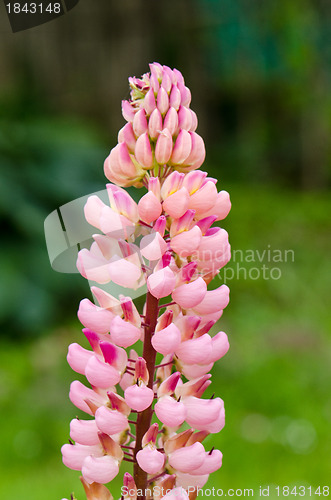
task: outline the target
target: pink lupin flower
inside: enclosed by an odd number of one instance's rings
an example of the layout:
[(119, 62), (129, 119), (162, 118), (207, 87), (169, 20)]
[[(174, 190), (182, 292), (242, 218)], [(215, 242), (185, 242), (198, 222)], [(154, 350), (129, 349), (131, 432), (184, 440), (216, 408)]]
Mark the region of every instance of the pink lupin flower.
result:
[(133, 130), (137, 138), (143, 134), (147, 131), (148, 125), (146, 117), (146, 113), (144, 109), (140, 109), (134, 116), (133, 121)]
[(169, 108), (169, 97), (167, 92), (161, 85), (161, 87), (158, 92), (157, 97), (157, 107), (161, 114), (161, 115), (165, 115)]
[(141, 220), (149, 224), (157, 219), (161, 215), (162, 211), (162, 205), (153, 192), (149, 191), (148, 193), (141, 198), (138, 204), (139, 215)]
[(195, 280), (189, 283), (184, 284), (176, 288), (172, 294), (172, 298), (178, 305), (184, 309), (194, 308), (196, 306), (202, 301), (206, 294), (207, 290), (206, 282), (200, 277)]
[(97, 410), (95, 414), (95, 422), (98, 429), (102, 432), (106, 434), (111, 435), (117, 434), (129, 429), (129, 426), (127, 417), (117, 410), (113, 410), (105, 406), (100, 406)]
[(132, 409), (140, 412), (144, 410), (150, 406), (154, 398), (154, 391), (147, 386), (149, 376), (146, 365), (146, 361), (142, 358), (138, 357), (135, 364), (135, 377), (136, 383), (132, 386), (128, 387), (124, 392), (125, 401)]
[(170, 245), (171, 247), (180, 257), (185, 258), (193, 254), (198, 248), (200, 244), (202, 236), (201, 230), (198, 226), (194, 226), (192, 229), (182, 232), (178, 234), (171, 238)]
[(168, 129), (171, 135), (175, 134), (178, 128), (178, 115), (176, 110), (174, 107), (170, 107), (165, 117), (164, 122), (164, 128)]
[(105, 484), (111, 481), (118, 475), (119, 471), (119, 465), (118, 461), (111, 456), (107, 455), (97, 457), (99, 456), (89, 455), (84, 461), (81, 469), (83, 477), (87, 483), (91, 483), (95, 482), (98, 483)]
[(154, 398), (154, 394), (152, 390), (143, 384), (138, 385), (134, 385), (129, 387), (124, 392), (125, 396), (125, 400), (130, 407), (134, 410), (140, 412), (144, 410), (149, 407), (152, 403)]
[(92, 355), (87, 364), (85, 370), (85, 376), (92, 386), (99, 387), (103, 389), (107, 389), (111, 387), (116, 385), (121, 379), (121, 375), (119, 371), (114, 367), (102, 361), (96, 356)]
[(198, 314), (203, 315), (209, 314), (214, 312), (222, 310), (228, 305), (229, 301), (229, 289), (226, 285), (222, 285), (215, 290), (207, 291), (202, 301), (198, 305), (194, 307), (194, 311)]
[[(195, 131), (198, 123), (196, 114), (190, 108), (191, 94), (180, 71), (152, 62), (149, 73), (129, 79), (130, 98), (122, 103), (122, 113), (126, 123), (118, 133), (118, 143), (111, 151), (104, 164), (105, 174), (112, 183), (107, 185), (109, 206), (96, 196), (91, 196), (84, 207), (85, 219), (98, 230), (90, 249), (80, 250), (76, 266), (83, 277), (101, 284), (111, 283), (135, 290), (147, 284), (146, 304), (140, 312), (131, 298), (121, 295), (117, 299), (99, 287), (90, 287), (98, 305), (85, 298), (79, 305), (78, 317), (85, 327), (83, 332), (93, 350), (88, 350), (75, 343), (68, 347), (68, 364), (78, 373), (85, 376), (91, 385), (91, 389), (76, 380), (71, 384), (69, 397), (75, 406), (94, 418), (90, 420), (73, 419), (70, 425), (70, 436), (76, 443), (62, 446), (63, 462), (69, 467), (82, 472), (82, 481), (88, 500), (114, 500), (105, 485), (117, 475), (122, 461), (134, 462), (134, 478), (128, 473), (123, 474), (123, 500), (138, 500), (140, 489), (147, 488), (148, 482), (166, 489), (166, 494), (157, 490), (149, 500), (170, 500), (170, 495), (179, 500), (193, 500), (212, 472), (222, 465), (222, 453), (218, 450), (205, 451), (202, 441), (211, 433), (218, 433), (225, 424), (224, 404), (220, 398), (200, 399), (212, 381), (209, 372), (216, 361), (226, 354), (230, 344), (224, 331), (213, 336), (209, 333), (229, 301), (229, 289), (224, 285), (209, 291), (206, 286), (230, 258), (231, 250), (226, 230), (212, 225), (226, 216), (231, 206), (227, 191), (216, 192), (216, 180), (197, 170), (205, 159), (204, 141)], [(123, 187), (145, 187), (148, 191), (137, 204)], [(124, 349), (141, 341), (144, 345), (130, 350), (129, 358)], [(179, 430), (182, 423), (191, 427), (183, 431)], [(138, 413), (136, 420), (129, 416), (131, 412)], [(162, 430), (155, 422), (156, 418), (163, 424)], [(118, 394), (118, 385), (124, 393), (124, 397)]]
[(176, 351), (181, 342), (181, 335), (180, 331), (174, 323), (172, 323), (165, 328), (154, 333), (151, 341), (153, 346), (156, 351), (164, 355), (170, 354)]
[(212, 350), (212, 342), (211, 338), (207, 333), (199, 338), (191, 339), (181, 343), (175, 352), (178, 358), (182, 361), (187, 364), (196, 364), (202, 363), (211, 356)]
[(176, 282), (176, 278), (173, 272), (168, 265), (150, 275), (147, 280), (147, 285), (148, 289), (153, 296), (159, 299), (160, 298), (168, 296), (174, 288)]
[(146, 94), (145, 96), (144, 103), (144, 108), (147, 116), (151, 115), (151, 114), (156, 108), (156, 103), (154, 91), (151, 87)]
[(172, 152), (173, 145), (172, 136), (168, 129), (164, 128), (160, 133), (157, 139), (155, 150), (155, 158), (157, 162), (161, 165), (166, 164), (169, 160), (171, 156)]
[(180, 471), (189, 473), (197, 469), (202, 465), (205, 460), (205, 450), (203, 446), (200, 442), (197, 442), (192, 445), (177, 449), (168, 455), (169, 464), (174, 468)]
[(219, 398), (212, 399), (208, 400), (198, 398), (193, 396), (190, 396), (182, 399), (187, 411), (186, 422), (193, 428), (199, 430), (207, 430), (211, 433), (209, 426), (219, 419), (221, 418), (224, 422), (224, 405), (223, 401)]
[(145, 169), (149, 169), (153, 166), (154, 160), (152, 151), (148, 135), (146, 132), (140, 135), (137, 140), (135, 147), (135, 156), (137, 160), (142, 166)]
[(99, 457), (103, 455), (103, 451), (99, 441), (99, 444), (92, 446), (88, 446), (77, 444), (67, 444), (63, 445), (61, 449), (63, 462), (66, 466), (74, 470), (81, 470), (84, 462), (87, 457), (93, 454), (94, 456)]
[(186, 158), (188, 157), (191, 151), (192, 146), (192, 142), (190, 134), (183, 127), (180, 131), (175, 142), (172, 154), (170, 159), (172, 164), (181, 164), (185, 163)]
[(141, 329), (117, 316), (111, 321), (110, 333), (111, 339), (113, 343), (121, 347), (125, 348), (130, 346), (137, 342), (141, 337)]
[(161, 132), (163, 127), (163, 123), (162, 116), (159, 110), (158, 109), (154, 109), (149, 119), (148, 126), (148, 133), (151, 139), (155, 141), (159, 136)]
[(160, 472), (163, 468), (165, 460), (165, 455), (156, 449), (156, 440), (158, 432), (158, 424), (153, 424), (145, 434), (142, 440), (142, 444), (143, 448), (138, 452), (136, 457), (139, 465), (144, 471), (150, 474), (155, 474)]
[(96, 424), (96, 420), (84, 420), (76, 418), (71, 421), (70, 426), (70, 437), (77, 443), (84, 445), (91, 446), (100, 444), (98, 434), (99, 430)]
[(163, 207), (164, 211), (168, 213), (172, 217), (177, 219), (181, 217), (187, 211), (189, 202), (189, 196), (186, 188), (182, 187), (177, 191), (167, 197), (163, 203)]
[(158, 232), (153, 232), (143, 237), (140, 244), (140, 251), (143, 256), (144, 257), (149, 260), (152, 261), (160, 259), (166, 251), (168, 246), (162, 237)]
[(164, 396), (159, 399), (154, 408), (156, 415), (161, 422), (165, 425), (171, 427), (176, 427), (181, 425), (185, 421), (187, 412), (185, 405), (181, 402), (176, 400), (169, 396)]
[(133, 153), (135, 149), (136, 139), (135, 135), (133, 130), (132, 123), (127, 123), (126, 125), (122, 127), (118, 134), (118, 141), (119, 143), (124, 142), (127, 146), (130, 153)]
[(219, 450), (215, 449), (212, 449), (211, 452), (206, 452), (205, 457), (205, 459), (202, 465), (195, 470), (190, 472), (192, 473), (190, 474), (197, 475), (202, 475), (209, 474), (216, 471), (217, 470), (222, 466), (222, 454)]
[(94, 415), (88, 403), (91, 402), (96, 408), (103, 405), (107, 403), (107, 398), (93, 390), (88, 388), (78, 381), (75, 381), (70, 384), (69, 398), (74, 405), (89, 415)]

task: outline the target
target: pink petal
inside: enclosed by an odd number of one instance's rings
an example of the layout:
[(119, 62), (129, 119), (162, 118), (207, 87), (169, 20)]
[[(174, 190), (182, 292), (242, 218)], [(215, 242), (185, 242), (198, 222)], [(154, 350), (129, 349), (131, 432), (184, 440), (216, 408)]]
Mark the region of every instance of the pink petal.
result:
[(110, 332), (110, 324), (114, 317), (114, 314), (108, 310), (99, 307), (94, 304), (88, 299), (83, 299), (80, 303), (78, 313), (78, 317), (80, 321), (85, 327), (89, 328), (95, 332), (102, 334)]
[(170, 245), (171, 247), (179, 256), (184, 258), (188, 256), (193, 254), (193, 253), (199, 246), (201, 241), (202, 235), (200, 228), (198, 226), (194, 226), (193, 228), (187, 231), (184, 231), (171, 238)]
[(118, 258), (111, 262), (108, 267), (111, 280), (115, 283), (121, 286), (129, 288), (135, 288), (139, 279), (141, 275), (141, 269), (127, 260)]
[(194, 428), (200, 430), (201, 426), (209, 425), (218, 419), (220, 414), (224, 412), (224, 405), (223, 401), (219, 398), (211, 399), (202, 399), (192, 396), (183, 399), (187, 412), (186, 420), (189, 425)]
[(105, 398), (91, 389), (88, 388), (78, 381), (71, 382), (70, 388), (69, 397), (71, 401), (76, 407), (89, 414), (89, 415), (93, 415), (92, 411), (87, 404), (85, 400), (90, 400), (94, 402), (98, 407), (106, 403)]
[(173, 290), (175, 286), (176, 282), (176, 277), (168, 265), (167, 267), (161, 269), (153, 273), (148, 277), (147, 284), (148, 289), (151, 294), (155, 297), (159, 299), (168, 296)]
[(222, 310), (228, 305), (229, 301), (229, 289), (226, 285), (222, 285), (216, 289), (211, 291), (207, 291), (205, 296), (203, 300), (201, 301), (199, 305), (194, 307), (194, 311), (198, 314), (202, 315), (206, 315), (212, 313)]
[(149, 407), (152, 403), (154, 398), (154, 394), (153, 390), (149, 388), (144, 385), (137, 386), (136, 384), (127, 388), (124, 393), (125, 400), (128, 405), (134, 410), (140, 412), (144, 410)]
[(120, 381), (121, 376), (118, 370), (106, 363), (102, 361), (94, 355), (90, 359), (87, 364), (85, 371), (86, 378), (91, 384), (93, 386), (101, 388), (106, 389), (110, 388), (115, 385)]
[(99, 430), (97, 427), (95, 420), (82, 420), (76, 418), (71, 421), (70, 426), (70, 435), (71, 439), (82, 445), (100, 445), (98, 434)]
[(202, 475), (209, 474), (216, 471), (217, 470), (222, 466), (222, 454), (219, 450), (215, 449), (210, 454), (206, 451), (205, 460), (201, 466), (195, 470), (191, 472), (191, 474), (196, 475)]
[(143, 470), (149, 474), (156, 474), (162, 471), (164, 465), (165, 459), (165, 455), (148, 445), (146, 447), (138, 452), (136, 456), (137, 461), (139, 465)]
[(154, 160), (150, 143), (149, 138), (147, 133), (143, 133), (138, 139), (136, 143), (135, 150), (135, 156), (137, 160), (145, 169), (149, 169), (153, 167)]
[(181, 334), (179, 329), (172, 322), (170, 325), (162, 330), (155, 332), (153, 336), (151, 341), (153, 346), (156, 351), (164, 355), (173, 353), (177, 349), (181, 342)]
[(185, 163), (186, 158), (189, 156), (191, 150), (192, 144), (190, 133), (183, 129), (179, 133), (176, 140), (171, 157), (171, 163), (174, 165)]
[(82, 468), (82, 474), (85, 480), (89, 483), (98, 483), (105, 484), (109, 482), (117, 476), (119, 469), (118, 461), (109, 455), (105, 455), (100, 457), (93, 456), (89, 456), (84, 460)]
[(189, 195), (186, 189), (183, 187), (174, 193), (167, 197), (163, 203), (163, 207), (164, 211), (168, 213), (172, 217), (177, 219), (181, 217), (187, 211), (189, 202)]
[(103, 453), (100, 444), (96, 446), (86, 446), (78, 444), (73, 445), (71, 444), (66, 444), (61, 447), (62, 457), (63, 463), (68, 467), (74, 470), (80, 471), (85, 460), (89, 455), (94, 454), (100, 457)]
[(67, 358), (68, 363), (73, 370), (77, 372), (84, 375), (85, 373), (86, 366), (91, 357), (94, 355), (93, 352), (85, 349), (78, 344), (74, 343), (69, 345)]
[(196, 469), (202, 465), (205, 459), (205, 450), (203, 446), (200, 442), (193, 443), (193, 445), (178, 449), (169, 455), (169, 464), (176, 469), (182, 472), (190, 472)]
[(203, 213), (214, 207), (217, 199), (218, 194), (215, 185), (212, 181), (208, 181), (198, 190), (190, 196), (189, 204), (189, 208), (194, 210), (198, 213)]
[(157, 417), (164, 425), (171, 427), (176, 427), (181, 425), (184, 421), (186, 417), (187, 412), (184, 403), (176, 401), (176, 400), (169, 396), (162, 396), (159, 400), (155, 405), (154, 409)]
[(89, 197), (84, 207), (84, 214), (86, 219), (88, 223), (100, 229), (100, 219), (102, 210), (106, 205), (101, 201), (99, 197), (98, 197), (94, 195)]
[(162, 205), (153, 192), (149, 191), (148, 193), (143, 196), (140, 200), (138, 204), (139, 215), (141, 220), (149, 224), (157, 219), (161, 215), (162, 211)]
[(178, 126), (178, 117), (176, 109), (174, 107), (170, 107), (170, 108), (165, 117), (163, 127), (164, 125), (164, 128), (168, 129), (171, 135), (174, 135), (177, 130)]
[(176, 288), (172, 294), (172, 299), (181, 307), (185, 309), (192, 308), (199, 304), (203, 299), (207, 291), (207, 286), (204, 280), (200, 277), (197, 279), (189, 283), (180, 286)]
[(128, 322), (123, 320), (120, 316), (116, 316), (113, 320), (111, 324), (110, 333), (112, 342), (121, 347), (127, 348), (132, 345), (138, 340), (140, 339), (141, 335), (141, 330), (135, 326)]
[(129, 428), (128, 420), (126, 416), (116, 410), (113, 410), (105, 406), (100, 406), (97, 410), (95, 414), (95, 421), (97, 426), (100, 431), (106, 433), (104, 434), (112, 435), (120, 433)]
[(155, 152), (155, 158), (157, 162), (162, 165), (167, 163), (170, 158), (172, 153), (173, 143), (172, 136), (168, 129), (164, 128), (159, 135), (156, 143)]
[(168, 111), (169, 107), (169, 97), (165, 89), (161, 86), (158, 92), (157, 99), (157, 107), (162, 115), (163, 115)]
[(181, 343), (179, 347), (176, 350), (176, 354), (180, 360), (187, 364), (203, 364), (205, 360), (211, 356), (212, 350), (212, 343), (211, 338), (207, 333), (199, 338), (191, 339)]
[(162, 117), (160, 112), (157, 108), (152, 113), (149, 119), (148, 126), (148, 133), (152, 140), (156, 140), (159, 136), (159, 135), (162, 130), (163, 126), (162, 121)]
[(152, 261), (160, 259), (167, 249), (167, 244), (158, 232), (153, 232), (143, 237), (140, 243), (140, 251), (143, 256), (144, 257), (149, 260)]
[(119, 143), (123, 142), (127, 145), (129, 152), (133, 152), (135, 148), (136, 140), (133, 130), (132, 123), (128, 123), (119, 131), (118, 136), (118, 141)]
[(140, 109), (135, 115), (133, 121), (133, 130), (136, 136), (137, 137), (138, 137), (147, 131), (148, 127), (148, 125), (146, 117), (146, 113), (144, 109)]

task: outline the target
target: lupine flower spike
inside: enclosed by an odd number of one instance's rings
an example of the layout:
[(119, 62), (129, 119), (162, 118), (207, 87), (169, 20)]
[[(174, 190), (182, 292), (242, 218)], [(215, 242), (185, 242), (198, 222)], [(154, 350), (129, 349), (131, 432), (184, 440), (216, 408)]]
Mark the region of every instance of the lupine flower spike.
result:
[[(100, 285), (90, 287), (97, 304), (85, 299), (79, 304), (78, 317), (84, 327), (83, 332), (91, 348), (87, 349), (75, 343), (70, 345), (67, 360), (72, 369), (87, 379), (89, 387), (78, 381), (71, 382), (70, 401), (88, 417), (74, 418), (70, 425), (70, 441), (62, 447), (63, 463), (70, 468), (81, 472), (81, 479), (88, 500), (112, 500), (112, 495), (105, 485), (117, 476), (122, 462), (133, 465), (133, 473), (125, 472), (121, 494), (124, 500), (144, 500), (149, 487), (148, 499), (171, 499), (169, 489), (180, 500), (195, 498), (193, 491), (206, 483), (210, 474), (222, 466), (222, 452), (202, 443), (209, 434), (219, 432), (225, 424), (224, 403), (219, 397), (208, 399), (202, 397), (211, 382), (210, 371), (216, 361), (225, 355), (229, 347), (227, 335), (222, 331), (212, 336), (211, 329), (229, 303), (229, 289), (225, 284), (211, 290), (206, 287), (231, 257), (227, 232), (214, 223), (227, 217), (231, 204), (227, 191), (217, 191), (216, 180), (199, 169), (205, 158), (204, 142), (197, 132), (197, 116), (190, 107), (191, 93), (178, 70), (152, 63), (149, 73), (129, 79), (131, 98), (122, 102), (122, 112), (126, 123), (118, 134), (118, 143), (111, 151), (104, 165), (109, 201), (107, 205), (96, 196), (91, 196), (85, 206), (85, 219), (97, 230), (91, 248), (79, 251), (77, 267), (82, 276)], [(139, 312), (131, 297), (113, 297), (101, 287), (111, 282), (131, 290), (147, 284), (145, 307)], [(137, 204), (123, 188), (128, 186), (145, 187), (145, 192)]]

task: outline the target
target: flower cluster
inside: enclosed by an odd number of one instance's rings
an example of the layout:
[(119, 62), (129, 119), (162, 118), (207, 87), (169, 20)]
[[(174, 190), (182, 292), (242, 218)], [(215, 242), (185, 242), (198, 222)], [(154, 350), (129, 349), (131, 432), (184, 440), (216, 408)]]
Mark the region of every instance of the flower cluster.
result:
[[(77, 344), (70, 345), (67, 360), (72, 369), (85, 376), (91, 388), (76, 380), (71, 384), (70, 397), (73, 404), (92, 418), (87, 420), (76, 418), (70, 424), (70, 442), (62, 447), (63, 463), (72, 469), (80, 471), (88, 500), (113, 498), (105, 484), (117, 476), (122, 461), (134, 463), (134, 474), (125, 473), (123, 483), (124, 499), (146, 498), (145, 491), (149, 485), (161, 487), (157, 491), (173, 490), (180, 500), (188, 499), (187, 489), (202, 487), (211, 473), (222, 467), (222, 453), (217, 449), (206, 450), (202, 443), (209, 434), (219, 432), (224, 426), (224, 405), (220, 398), (201, 398), (211, 382), (209, 373), (215, 362), (226, 354), (229, 347), (227, 336), (223, 331), (211, 336), (211, 329), (229, 302), (229, 289), (225, 284), (208, 291), (207, 285), (230, 259), (230, 247), (226, 230), (212, 224), (225, 218), (231, 206), (227, 191), (217, 191), (216, 180), (199, 170), (205, 156), (203, 141), (196, 133), (197, 117), (189, 107), (191, 97), (180, 71), (155, 63), (150, 65), (150, 72), (139, 79), (130, 77), (131, 100), (122, 102), (123, 116), (128, 122), (119, 133), (119, 143), (111, 152), (105, 163), (105, 172), (112, 184), (107, 185), (109, 205), (92, 195), (85, 205), (85, 219), (99, 231), (90, 249), (82, 249), (78, 254), (77, 268), (84, 277), (100, 285), (112, 282), (128, 289), (136, 289), (147, 284), (146, 302), (141, 314), (131, 298), (123, 295), (116, 299), (101, 287), (91, 286), (97, 305), (87, 299), (81, 301), (78, 314), (91, 349), (86, 349)], [(130, 185), (145, 186), (147, 191), (137, 204), (122, 187)], [(159, 500), (169, 496), (146, 495)]]

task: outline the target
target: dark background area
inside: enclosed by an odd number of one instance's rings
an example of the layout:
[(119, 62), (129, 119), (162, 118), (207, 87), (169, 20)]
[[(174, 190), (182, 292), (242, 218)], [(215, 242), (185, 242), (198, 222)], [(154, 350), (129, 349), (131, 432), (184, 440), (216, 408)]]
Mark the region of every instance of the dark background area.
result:
[[(73, 376), (64, 359), (69, 342), (81, 342), (80, 326), (75, 314), (80, 300), (89, 294), (87, 283), (78, 275), (54, 273), (49, 263), (43, 231), (44, 218), (61, 205), (104, 188), (103, 161), (117, 141), (117, 132), (124, 124), (119, 103), (129, 96), (127, 77), (148, 72), (148, 63), (155, 61), (180, 69), (192, 93), (192, 109), (198, 113), (198, 133), (204, 138), (208, 155), (202, 168), (219, 179), (218, 188), (229, 190), (234, 207), (223, 225), (229, 232), (233, 249), (263, 251), (267, 249), (294, 250), (294, 262), (262, 262), (270, 267), (281, 268), (280, 280), (250, 278), (249, 269), (262, 266), (261, 262), (239, 262), (246, 269), (230, 281), (231, 302), (218, 326), (230, 334), (231, 351), (213, 372), (213, 389), (225, 400), (228, 417), (227, 427), (214, 440), (224, 454), (224, 467), (210, 478), (208, 486), (248, 488), (266, 484), (319, 486), (329, 481), (331, 403), (330, 398), (330, 259), (331, 3), (323, 0), (218, 0), (143, 1), (81, 0), (72, 11), (43, 26), (12, 34), (3, 3), (0, 8), (0, 217), (2, 228), (0, 252), (0, 315), (2, 346), (0, 354), (0, 399), (2, 422), (0, 465), (7, 473), (0, 487), (1, 497), (13, 500), (68, 497), (72, 488), (82, 497), (77, 474), (62, 467), (59, 446), (67, 440), (69, 420), (76, 415), (66, 396)], [(235, 270), (236, 261), (228, 265)]]

